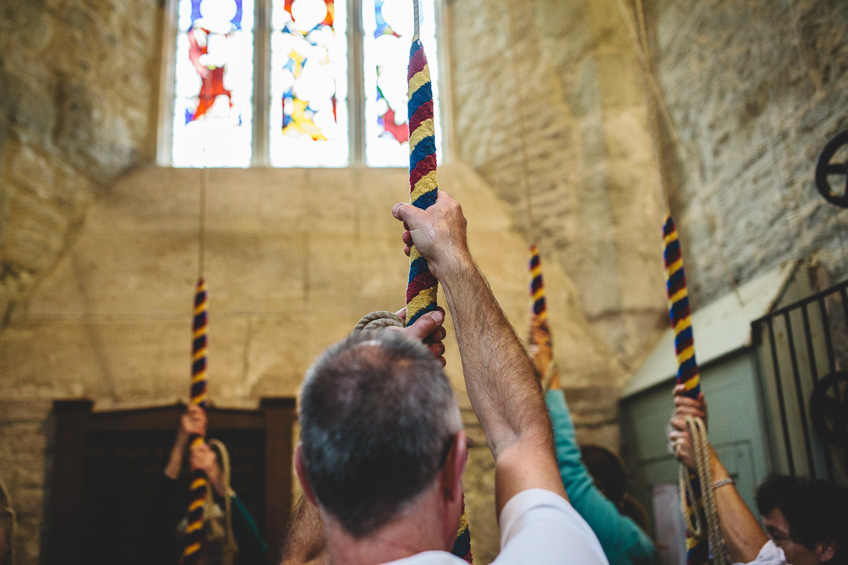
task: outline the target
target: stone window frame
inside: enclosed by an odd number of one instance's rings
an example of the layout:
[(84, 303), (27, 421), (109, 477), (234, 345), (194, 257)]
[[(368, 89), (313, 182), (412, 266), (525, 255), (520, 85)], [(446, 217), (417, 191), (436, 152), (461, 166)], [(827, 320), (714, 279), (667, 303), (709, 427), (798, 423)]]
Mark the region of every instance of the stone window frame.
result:
[[(271, 7), (273, 0), (255, 0), (254, 49), (254, 79), (252, 148), (251, 167), (270, 167), (270, 85)], [(365, 136), (363, 60), (362, 0), (335, 0), (346, 3), (348, 18), (348, 57), (349, 155), (348, 166), (366, 167), (365, 152)], [(165, 167), (172, 167), (173, 102), (175, 65), (174, 54), (178, 32), (177, 13), (179, 0), (165, 0), (163, 12), (161, 64), (157, 128), (156, 164)], [(438, 46), (437, 56), (439, 67), (439, 93), (441, 136), (440, 162), (450, 162), (454, 155), (450, 66), (450, 8), (447, 0), (434, 0), (437, 21), (436, 38)], [(256, 96), (257, 92), (266, 92), (267, 96)]]

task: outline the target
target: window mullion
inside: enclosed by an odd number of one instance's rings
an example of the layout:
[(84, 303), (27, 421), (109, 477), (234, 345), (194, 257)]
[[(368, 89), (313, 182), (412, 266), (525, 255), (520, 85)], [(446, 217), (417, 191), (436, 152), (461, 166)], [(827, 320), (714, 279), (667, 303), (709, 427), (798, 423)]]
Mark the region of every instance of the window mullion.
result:
[(175, 71), (175, 50), (177, 31), (177, 0), (166, 0), (163, 14), (162, 37), (162, 48), (161, 55), (162, 59), (158, 111), (158, 138), (156, 146), (156, 161), (159, 166), (170, 166), (172, 160), (174, 91)]
[(348, 22), (348, 85), (349, 131), (350, 165), (361, 165), (365, 163), (364, 150), (365, 124), (364, 107), (364, 75), (363, 66), (364, 62), (363, 41), (362, 4), (361, 0), (347, 0), (349, 17)]
[(269, 144), (270, 128), (270, 105), (271, 101), (270, 82), (270, 51), (271, 21), (270, 17), (271, 5), (271, 0), (256, 0), (255, 8), (254, 85), (253, 100), (254, 114), (252, 138), (253, 142), (252, 166), (269, 166), (270, 162)]
[(450, 80), (450, 53), (452, 53), (452, 45), (450, 33), (452, 12), (449, 3), (444, 0), (435, 0), (435, 8), (436, 20), (439, 24), (436, 29), (436, 40), (438, 45), (437, 56), (439, 64), (439, 87), (438, 92), (440, 108), (440, 115), (435, 117), (440, 121), (442, 162), (452, 162), (455, 158), (453, 109), (452, 88)]

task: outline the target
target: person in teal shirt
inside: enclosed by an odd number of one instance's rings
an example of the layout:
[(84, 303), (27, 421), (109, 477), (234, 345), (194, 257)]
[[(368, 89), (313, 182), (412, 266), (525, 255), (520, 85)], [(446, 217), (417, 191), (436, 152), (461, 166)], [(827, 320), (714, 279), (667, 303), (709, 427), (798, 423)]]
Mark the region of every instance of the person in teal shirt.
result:
[(545, 398), (554, 433), (556, 455), (561, 477), (571, 504), (593, 530), (601, 544), (610, 565), (651, 565), (657, 552), (654, 542), (631, 518), (626, 516), (598, 489), (581, 458), (581, 452), (576, 440), (574, 427), (552, 358), (550, 334), (546, 321), (540, 321), (534, 316), (531, 325), (531, 335), (528, 348), (546, 392)]

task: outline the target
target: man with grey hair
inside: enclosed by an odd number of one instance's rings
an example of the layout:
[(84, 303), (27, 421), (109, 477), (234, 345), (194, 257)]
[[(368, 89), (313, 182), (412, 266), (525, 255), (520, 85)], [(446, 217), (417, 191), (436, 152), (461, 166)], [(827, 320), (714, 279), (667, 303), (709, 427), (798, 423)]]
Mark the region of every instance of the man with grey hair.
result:
[[(300, 397), (302, 443), (296, 450), (296, 468), (307, 502), (298, 511), (283, 563), (313, 561), (363, 565), (387, 563), (410, 565), (465, 563), (447, 552), (453, 542), (462, 512), (461, 476), (469, 453), (455, 398), (438, 359), (442, 346), (427, 348), (401, 332), (380, 331), (361, 334), (333, 346), (321, 356), (307, 374)], [(467, 249), (466, 221), (458, 203), (442, 191), (435, 203), (425, 211), (404, 203), (395, 205), (393, 215), (405, 224), (404, 241), (408, 255), (413, 242), (443, 286), (455, 328), (469, 398), (485, 432), (496, 463), (495, 502), (501, 530), (501, 553), (495, 564), (572, 562), (583, 565), (606, 564), (605, 556), (593, 532), (568, 503), (555, 459), (551, 427), (542, 395), (535, 379), (533, 365)], [(441, 312), (429, 313), (406, 332), (420, 339), (435, 334), (440, 341)]]

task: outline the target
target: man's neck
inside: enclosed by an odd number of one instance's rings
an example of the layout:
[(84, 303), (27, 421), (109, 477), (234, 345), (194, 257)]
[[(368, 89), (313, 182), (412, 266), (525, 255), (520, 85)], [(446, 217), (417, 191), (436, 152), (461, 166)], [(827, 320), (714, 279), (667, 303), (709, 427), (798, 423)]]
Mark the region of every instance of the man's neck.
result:
[(416, 504), (388, 523), (362, 538), (354, 538), (334, 519), (325, 517), (325, 525), (331, 564), (336, 565), (376, 565), (410, 557), (422, 552), (436, 550), (445, 550), (445, 527), (435, 502), (425, 494)]

